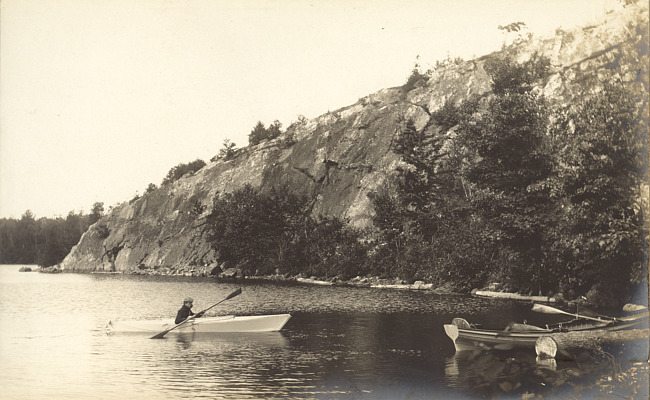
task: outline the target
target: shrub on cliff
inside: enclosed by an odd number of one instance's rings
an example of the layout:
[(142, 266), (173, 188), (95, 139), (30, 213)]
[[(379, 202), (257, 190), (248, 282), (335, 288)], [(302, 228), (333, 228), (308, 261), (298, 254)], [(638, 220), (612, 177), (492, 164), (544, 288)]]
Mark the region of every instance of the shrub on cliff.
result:
[(228, 139), (224, 139), (222, 147), (217, 155), (212, 158), (211, 161), (222, 160), (227, 161), (233, 158), (236, 153), (237, 147), (236, 149), (236, 144)]
[(276, 119), (267, 129), (262, 122), (258, 120), (258, 122), (249, 135), (249, 145), (256, 145), (264, 141), (272, 140), (280, 136), (281, 132), (281, 128), (282, 124)]
[(426, 74), (420, 72), (418, 64), (416, 64), (412, 70), (406, 82), (402, 87), (403, 92), (408, 92), (415, 88), (419, 83), (426, 83), (429, 78)]
[(161, 185), (166, 185), (172, 183), (181, 178), (188, 173), (194, 173), (204, 167), (207, 164), (202, 160), (198, 159), (187, 164), (181, 163), (174, 167), (170, 169), (166, 176), (163, 180)]

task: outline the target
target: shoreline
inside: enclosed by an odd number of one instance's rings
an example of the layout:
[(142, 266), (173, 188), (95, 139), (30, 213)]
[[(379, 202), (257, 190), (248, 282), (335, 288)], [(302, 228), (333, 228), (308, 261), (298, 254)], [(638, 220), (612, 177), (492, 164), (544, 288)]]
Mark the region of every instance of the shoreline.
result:
[(163, 268), (121, 271), (87, 270), (65, 270), (55, 266), (45, 268), (39, 267), (32, 269), (33, 272), (50, 273), (73, 273), (99, 275), (137, 275), (202, 278), (214, 280), (221, 282), (264, 282), (275, 283), (282, 282), (318, 286), (357, 287), (384, 289), (430, 291), (437, 294), (451, 294), (456, 295), (471, 294), (453, 291), (446, 286), (434, 287), (433, 283), (429, 283), (419, 280), (410, 284), (399, 278), (390, 279), (375, 277), (364, 277), (358, 276), (348, 280), (342, 280), (337, 277), (332, 278), (308, 277), (301, 275), (294, 276), (276, 275), (248, 276), (238, 276), (237, 272), (227, 270), (218, 275), (212, 275), (204, 271), (189, 270), (191, 271), (161, 269)]
[(226, 283), (233, 282), (252, 282), (285, 283), (321, 286), (354, 287), (381, 289), (427, 291), (435, 294), (456, 295), (469, 295), (478, 297), (541, 303), (562, 303), (566, 301), (560, 296), (533, 296), (495, 290), (494, 284), (482, 289), (475, 288), (466, 293), (453, 290), (448, 284), (436, 287), (432, 284), (419, 280), (410, 284), (399, 278), (362, 277), (358, 276), (348, 280), (342, 280), (338, 277), (324, 278), (313, 276), (307, 278), (303, 275), (291, 276), (280, 275), (242, 276), (240, 272), (233, 267), (218, 274), (209, 274), (206, 268), (177, 269), (163, 268), (145, 268), (136, 270), (120, 271), (90, 270), (64, 270), (57, 266), (43, 268), (37, 267), (31, 269), (32, 272), (53, 273), (69, 273), (111, 275), (136, 275), (182, 277), (204, 278)]
[(203, 270), (192, 269), (188, 271), (182, 270), (173, 270), (166, 268), (131, 270), (127, 271), (79, 270), (62, 270), (57, 266), (45, 268), (37, 268), (36, 271), (46, 273), (71, 273), (113, 275), (137, 275), (204, 278), (224, 282), (250, 282), (287, 283), (320, 286), (355, 287), (381, 289), (427, 291), (435, 294), (456, 295), (467, 295), (500, 299), (553, 303), (557, 301), (554, 297), (538, 296), (525, 296), (517, 293), (513, 293), (474, 289), (470, 292), (464, 293), (452, 290), (448, 285), (434, 287), (434, 283), (429, 283), (419, 280), (410, 284), (399, 278), (362, 277), (358, 276), (348, 280), (342, 280), (337, 277), (332, 278), (306, 277), (302, 275), (292, 276), (279, 275), (242, 276), (234, 269), (229, 269), (217, 275), (212, 275)]

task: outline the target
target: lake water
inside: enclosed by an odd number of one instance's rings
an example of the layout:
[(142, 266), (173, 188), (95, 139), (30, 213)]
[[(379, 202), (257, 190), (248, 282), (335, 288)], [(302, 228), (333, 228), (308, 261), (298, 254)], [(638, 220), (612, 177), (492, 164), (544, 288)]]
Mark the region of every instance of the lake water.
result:
[[(501, 327), (514, 320), (540, 324), (558, 321), (556, 316), (532, 314), (530, 304), (465, 296), (444, 296), (422, 291), (264, 283), (221, 283), (204, 278), (114, 275), (20, 273), (16, 265), (0, 267), (0, 399), (245, 399), (278, 398), (340, 399), (519, 398), (523, 396), (603, 398), (647, 398), (647, 343), (636, 343), (609, 353), (615, 358), (586, 355), (581, 359), (552, 366), (536, 365), (532, 352), (457, 354), (442, 325), (459, 316), (487, 327)], [(168, 334), (164, 340), (152, 340), (141, 334), (106, 334), (108, 320), (173, 317), (186, 295), (195, 298), (194, 311), (207, 308), (241, 286), (242, 294), (217, 306), (210, 313), (247, 315), (289, 313), (293, 316), (282, 331), (265, 334)], [(617, 384), (616, 371), (634, 374), (638, 384)]]

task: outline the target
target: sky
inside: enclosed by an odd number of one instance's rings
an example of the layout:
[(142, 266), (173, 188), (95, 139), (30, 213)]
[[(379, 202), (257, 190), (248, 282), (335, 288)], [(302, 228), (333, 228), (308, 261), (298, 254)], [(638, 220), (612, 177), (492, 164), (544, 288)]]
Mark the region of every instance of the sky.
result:
[(259, 120), (267, 126), (277, 119), (286, 127), (303, 115), (309, 119), (348, 105), (380, 89), (403, 85), (417, 61), (425, 70), (448, 57), (470, 59), (498, 50), (506, 39), (497, 26), (522, 21), (535, 36), (551, 35), (558, 26), (566, 29), (595, 21), (607, 11), (621, 6), (618, 0), (268, 0), (1, 0), (0, 5), (0, 218), (19, 218), (29, 209), (37, 218), (65, 216), (71, 211), (89, 213), (95, 202), (103, 202), (105, 209), (143, 193), (150, 182), (159, 185), (171, 167), (199, 159), (209, 162), (227, 139), (244, 148), (248, 143), (248, 135)]

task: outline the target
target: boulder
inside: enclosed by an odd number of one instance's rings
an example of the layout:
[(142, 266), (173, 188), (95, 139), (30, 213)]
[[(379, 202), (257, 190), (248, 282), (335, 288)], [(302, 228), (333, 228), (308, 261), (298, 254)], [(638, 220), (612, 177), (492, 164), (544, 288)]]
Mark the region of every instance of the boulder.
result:
[(220, 278), (236, 278), (239, 274), (239, 270), (235, 268), (229, 268), (227, 269), (221, 273), (219, 275)]

